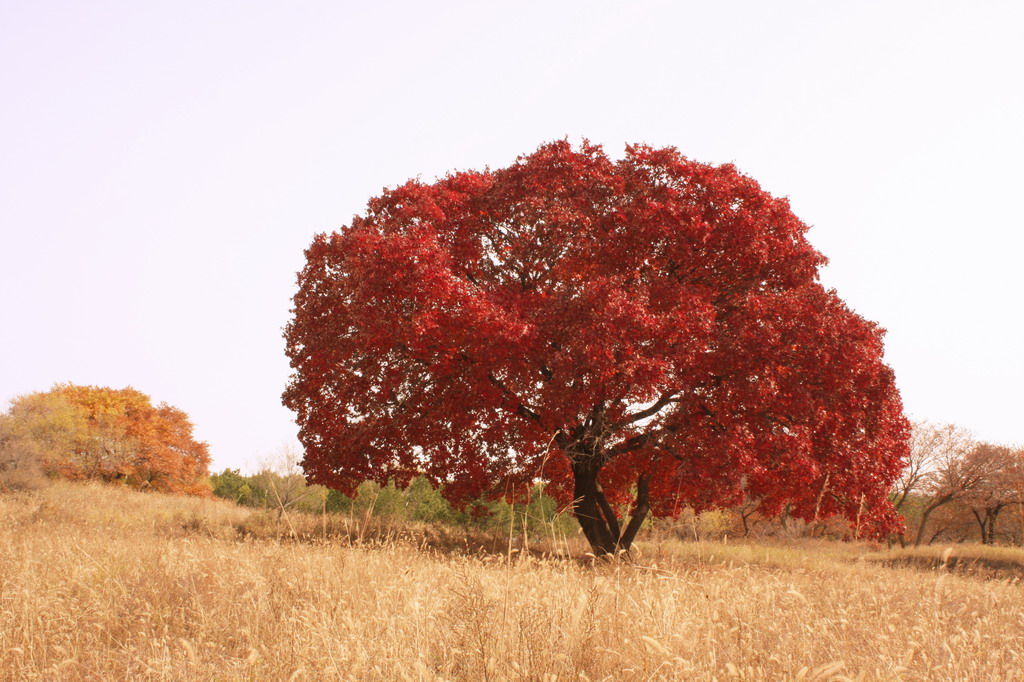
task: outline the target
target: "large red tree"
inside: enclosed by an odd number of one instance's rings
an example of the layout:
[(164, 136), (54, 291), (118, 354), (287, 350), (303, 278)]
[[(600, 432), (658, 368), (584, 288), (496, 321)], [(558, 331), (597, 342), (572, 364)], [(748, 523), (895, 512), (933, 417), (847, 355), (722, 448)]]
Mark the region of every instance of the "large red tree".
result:
[[(334, 234), (317, 236), (307, 252), (285, 340), (294, 371), (283, 402), (297, 413), (306, 472), (314, 481), (348, 491), (363, 479), (404, 481), (423, 472), (457, 504), (487, 492), (520, 490), (539, 477), (572, 508), (596, 554), (628, 549), (644, 517), (753, 500), (769, 515), (788, 508), (803, 519), (842, 514), (882, 533), (896, 521), (886, 497), (907, 453), (908, 426), (890, 368), (883, 363), (882, 329), (860, 317), (817, 281), (824, 257), (805, 240), (806, 225), (793, 215), (786, 200), (772, 197), (731, 165), (715, 166), (690, 161), (673, 149), (628, 146), (624, 160), (610, 160), (597, 145), (554, 142), (500, 170), (456, 172), (430, 185), (413, 180), (370, 201), (366, 214)], [(616, 511), (631, 504), (628, 524)]]

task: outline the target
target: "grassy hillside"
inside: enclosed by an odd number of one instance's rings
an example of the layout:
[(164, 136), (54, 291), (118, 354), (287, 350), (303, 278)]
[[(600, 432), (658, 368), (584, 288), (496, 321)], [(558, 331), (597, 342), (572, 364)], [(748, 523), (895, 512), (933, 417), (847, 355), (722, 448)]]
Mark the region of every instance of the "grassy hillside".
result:
[[(666, 679), (1024, 679), (1024, 590), (1020, 577), (1024, 552), (964, 547), (900, 553), (852, 544), (751, 545), (647, 541), (636, 564), (590, 565), (578, 560), (541, 558), (523, 551), (486, 554), (432, 550), (477, 544), (423, 527), (389, 527), (371, 519), (277, 516), (216, 501), (165, 496), (91, 485), (58, 484), (42, 490), (0, 495), (0, 679), (402, 679), (531, 680)], [(570, 542), (562, 550), (582, 551)]]

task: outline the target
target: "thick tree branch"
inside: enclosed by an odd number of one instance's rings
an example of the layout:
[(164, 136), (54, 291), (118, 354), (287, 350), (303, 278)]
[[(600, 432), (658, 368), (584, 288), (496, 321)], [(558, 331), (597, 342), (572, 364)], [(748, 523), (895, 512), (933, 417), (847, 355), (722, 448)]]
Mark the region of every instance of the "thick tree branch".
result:
[(624, 453), (634, 451), (650, 444), (656, 438), (656, 434), (652, 433), (647, 433), (632, 437), (607, 451), (607, 457), (608, 459)]
[(600, 447), (602, 442), (607, 435), (604, 431), (604, 413), (606, 409), (606, 404), (604, 400), (596, 402), (588, 414), (572, 431), (572, 438), (568, 445), (581, 454), (586, 453), (594, 454)]
[(529, 420), (533, 421), (542, 427), (546, 428), (543, 420), (537, 411), (520, 398), (515, 392), (510, 389), (499, 379), (491, 372), (488, 372), (488, 379), (504, 393), (512, 398), (516, 404), (515, 412), (519, 415)]
[(533, 421), (542, 426), (543, 426), (542, 420), (538, 413), (533, 410), (522, 403), (520, 403), (517, 408), (517, 414)]
[(725, 432), (727, 430), (725, 426), (720, 421), (717, 416), (705, 403), (700, 406), (702, 412), (711, 418), (714, 427), (721, 432)]
[(645, 473), (639, 476), (637, 484), (637, 496), (629, 523), (624, 531), (618, 541), (617, 546), (628, 549), (631, 545), (650, 509), (649, 502), (649, 475)]
[(678, 426), (668, 425), (661, 428), (631, 437), (618, 445), (608, 450), (606, 459), (610, 459), (615, 456), (640, 449), (644, 447), (661, 447), (660, 439), (667, 435), (678, 431)]
[(626, 415), (627, 418), (614, 424), (614, 427), (620, 428), (652, 416), (660, 412), (663, 408), (671, 403), (679, 402), (680, 399), (676, 396), (675, 392), (670, 391), (662, 394), (654, 404), (647, 408), (638, 412)]
[(599, 506), (612, 536), (617, 539), (620, 537), (620, 530), (618, 518), (604, 494), (600, 484), (596, 484), (596, 495)]

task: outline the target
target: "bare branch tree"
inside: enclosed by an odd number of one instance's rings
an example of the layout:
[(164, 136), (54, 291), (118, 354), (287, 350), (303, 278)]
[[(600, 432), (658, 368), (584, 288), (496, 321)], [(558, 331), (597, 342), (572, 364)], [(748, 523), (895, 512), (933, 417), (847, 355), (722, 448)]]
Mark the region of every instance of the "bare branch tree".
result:
[(950, 424), (938, 427), (928, 424), (920, 424), (915, 427), (915, 432), (920, 429), (921, 433), (916, 435), (920, 451), (917, 456), (927, 462), (917, 483), (928, 496), (928, 502), (922, 512), (915, 541), (915, 547), (922, 543), (929, 518), (936, 509), (962, 498), (982, 484), (990, 472), (990, 463), (986, 457), (974, 455), (977, 445), (972, 433), (964, 428)]
[(893, 504), (898, 511), (902, 510), (910, 495), (921, 491), (935, 475), (941, 455), (948, 443), (948, 427), (941, 427), (925, 422), (917, 422), (913, 424), (910, 445), (910, 456), (907, 464), (893, 491)]
[(289, 509), (319, 490), (308, 485), (300, 467), (301, 453), (293, 444), (284, 444), (270, 456), (262, 459), (259, 465), (259, 470), (253, 479), (258, 487), (262, 489), (259, 493), (269, 505), (276, 508), (279, 518)]
[(979, 526), (982, 544), (993, 544), (996, 537), (995, 524), (1000, 513), (1010, 505), (1018, 504), (1024, 491), (1024, 449), (1013, 449), (1006, 446), (980, 443), (970, 456), (978, 460), (978, 466), (986, 469), (987, 473), (981, 483), (965, 495), (965, 503), (970, 509)]

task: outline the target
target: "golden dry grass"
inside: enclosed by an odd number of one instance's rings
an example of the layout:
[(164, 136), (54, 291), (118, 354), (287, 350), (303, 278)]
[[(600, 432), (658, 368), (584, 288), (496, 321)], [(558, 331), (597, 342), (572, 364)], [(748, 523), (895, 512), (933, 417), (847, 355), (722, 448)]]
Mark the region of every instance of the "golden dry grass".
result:
[[(1018, 579), (986, 580), (939, 571), (887, 566), (877, 560), (888, 553), (858, 545), (773, 546), (667, 542), (647, 544), (638, 563), (589, 566), (570, 560), (458, 555), (417, 549), (415, 541), (398, 540), (367, 547), (340, 540), (299, 542), (238, 529), (272, 522), (226, 503), (161, 496), (93, 486), (56, 485), (44, 490), (0, 496), (0, 659), (0, 679), (306, 680), (327, 679), (431, 680), (768, 679), (1024, 680), (1024, 589)], [(315, 529), (320, 519), (292, 519)]]

